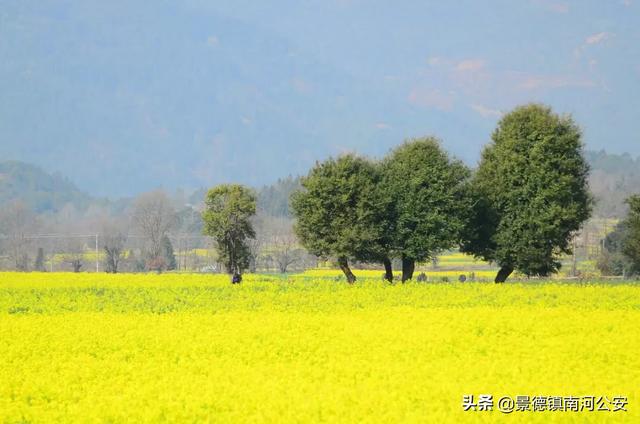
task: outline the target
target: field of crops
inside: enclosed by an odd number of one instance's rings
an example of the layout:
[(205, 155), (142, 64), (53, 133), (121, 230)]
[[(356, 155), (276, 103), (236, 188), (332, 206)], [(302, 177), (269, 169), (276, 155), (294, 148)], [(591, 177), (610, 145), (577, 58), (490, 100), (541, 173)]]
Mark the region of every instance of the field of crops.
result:
[[(242, 285), (232, 286), (225, 276), (183, 275), (0, 274), (0, 422), (202, 422), (487, 422), (499, 420), (594, 422), (640, 422), (640, 284), (523, 283), (415, 283), (388, 285), (377, 279), (364, 279), (355, 285), (310, 275), (291, 277), (247, 276)], [(463, 395), (493, 394), (495, 400), (503, 396), (620, 397), (627, 397), (626, 411), (564, 411), (530, 412), (463, 411)]]

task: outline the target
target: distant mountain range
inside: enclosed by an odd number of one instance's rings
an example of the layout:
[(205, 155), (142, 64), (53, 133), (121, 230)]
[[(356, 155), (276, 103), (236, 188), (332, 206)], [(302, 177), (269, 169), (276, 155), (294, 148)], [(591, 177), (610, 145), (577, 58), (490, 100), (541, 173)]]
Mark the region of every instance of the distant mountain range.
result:
[(75, 184), (63, 176), (57, 173), (50, 174), (38, 167), (33, 165), (15, 161), (0, 162), (0, 206), (16, 200), (21, 200), (32, 210), (38, 213), (58, 211), (66, 205), (71, 204), (80, 209), (84, 209), (91, 203), (95, 201), (91, 196), (77, 188)]
[[(199, 187), (222, 182), (237, 181), (256, 186), (276, 181), (283, 173), (301, 174), (318, 158), (352, 149), (373, 154), (382, 153), (408, 134), (384, 124), (382, 116), (400, 123), (424, 123), (424, 112), (407, 104), (404, 96), (390, 95), (383, 87), (375, 86), (313, 58), (276, 33), (219, 14), (171, 2), (158, 3), (109, 1), (83, 6), (83, 2), (21, 2), (4, 3), (0, 19), (0, 156), (37, 163), (45, 168), (64, 172), (83, 189), (107, 196), (130, 195), (157, 187)], [(445, 112), (433, 111), (425, 128), (466, 128)], [(461, 140), (472, 132), (462, 130)]]
[[(0, 8), (0, 158), (25, 161), (68, 176), (80, 189), (98, 196), (129, 196), (159, 187), (194, 189), (232, 180), (257, 187), (272, 183), (282, 176), (303, 174), (316, 161), (348, 150), (379, 157), (407, 137), (430, 135), (442, 136), (444, 147), (471, 165), (477, 160), (482, 144), (488, 140), (502, 109), (527, 101), (546, 101), (560, 112), (575, 112), (579, 124), (589, 125), (585, 135), (589, 146), (602, 146), (607, 137), (616, 151), (637, 149), (636, 132), (625, 138), (608, 131), (608, 126), (622, 127), (609, 115), (626, 116), (634, 111), (635, 96), (628, 94), (629, 101), (603, 103), (604, 90), (594, 90), (585, 102), (584, 81), (574, 84), (552, 73), (562, 69), (541, 65), (542, 55), (533, 56), (526, 46), (542, 46), (536, 25), (547, 24), (547, 11), (531, 2), (501, 2), (501, 7), (491, 11), (483, 2), (469, 2), (462, 8), (451, 2), (367, 2), (335, 1), (211, 2), (199, 0), (145, 2), (130, 0), (8, 0)], [(494, 93), (489, 82), (500, 87), (505, 77), (517, 80), (515, 88), (504, 85), (502, 90), (521, 94), (490, 106), (474, 103), (479, 91), (497, 101), (506, 93)], [(522, 39), (501, 35), (505, 25), (520, 31), (523, 24)], [(486, 37), (477, 41), (475, 31), (453, 31), (467, 22)], [(526, 67), (537, 62), (537, 72), (552, 72), (541, 80)], [(493, 62), (473, 58), (479, 51), (495, 58)], [(557, 39), (566, 40), (564, 26), (558, 25)], [(616, 60), (601, 60), (617, 70)], [(620, 68), (620, 81), (631, 71)], [(629, 92), (614, 85), (607, 91)], [(483, 14), (488, 20), (473, 20)]]
[[(93, 196), (81, 190), (66, 177), (58, 173), (49, 173), (35, 165), (14, 161), (0, 162), (0, 206), (15, 200), (21, 200), (38, 213), (55, 212), (69, 204), (80, 210), (85, 210), (90, 204), (109, 205), (113, 210), (122, 211), (128, 203), (128, 199), (108, 200)], [(597, 200), (595, 215), (601, 217), (621, 217), (625, 212), (624, 200), (631, 194), (640, 192), (640, 159), (627, 154), (617, 155), (604, 152), (587, 151), (585, 155), (591, 167), (590, 186)], [(256, 187), (258, 194), (258, 206), (261, 211), (269, 215), (285, 217), (290, 216), (288, 201), (290, 194), (299, 187), (299, 178), (289, 176), (278, 179), (275, 183)], [(197, 205), (204, 197), (207, 189), (201, 188), (193, 192), (186, 200)]]

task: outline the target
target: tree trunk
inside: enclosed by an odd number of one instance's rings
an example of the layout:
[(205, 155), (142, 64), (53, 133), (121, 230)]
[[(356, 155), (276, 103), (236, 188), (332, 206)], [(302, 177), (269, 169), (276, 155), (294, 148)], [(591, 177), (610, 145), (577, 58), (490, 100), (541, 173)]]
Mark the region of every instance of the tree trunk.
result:
[(411, 258), (408, 258), (403, 256), (402, 259), (402, 280), (403, 284), (404, 282), (412, 279), (415, 268), (415, 260)]
[(391, 260), (387, 257), (383, 258), (383, 262), (385, 270), (385, 278), (388, 282), (393, 283), (393, 277), (392, 264)]
[(348, 283), (352, 284), (356, 281), (356, 277), (351, 271), (349, 267), (347, 258), (343, 257), (342, 257), (338, 259), (338, 261), (340, 268), (343, 272), (344, 273)]
[(502, 266), (497, 275), (495, 279), (495, 283), (504, 283), (507, 279), (513, 272), (514, 270), (512, 266), (511, 266), (506, 265)]

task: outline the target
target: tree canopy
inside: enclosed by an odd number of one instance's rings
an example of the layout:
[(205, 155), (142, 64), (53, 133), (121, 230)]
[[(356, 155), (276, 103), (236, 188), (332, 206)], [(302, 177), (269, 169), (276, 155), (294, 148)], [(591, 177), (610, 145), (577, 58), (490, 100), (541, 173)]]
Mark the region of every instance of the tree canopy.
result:
[(629, 273), (640, 273), (640, 195), (633, 195), (626, 201), (629, 207), (629, 211), (627, 216), (623, 222), (626, 230), (626, 234), (622, 241), (622, 252), (630, 262), (630, 266)]
[(614, 230), (605, 237), (604, 242), (604, 248), (597, 262), (597, 266), (603, 275), (618, 275), (627, 276), (640, 273), (640, 195), (632, 195), (626, 201), (628, 208), (627, 216), (615, 226)]
[(441, 251), (453, 247), (458, 243), (465, 224), (465, 216), (468, 204), (465, 192), (466, 183), (470, 175), (468, 168), (460, 161), (451, 159), (441, 147), (439, 141), (432, 136), (408, 141), (392, 151), (384, 160), (382, 166), (383, 181), (382, 186), (391, 202), (391, 213), (385, 233), (390, 235), (391, 254), (402, 259), (403, 282), (412, 278), (415, 262), (429, 259)]
[(375, 165), (366, 159), (353, 155), (345, 155), (335, 159), (331, 159), (315, 165), (306, 177), (302, 178), (302, 190), (296, 192), (292, 197), (291, 205), (296, 217), (295, 231), (301, 242), (311, 253), (321, 257), (336, 257), (349, 283), (355, 282), (355, 278), (348, 265), (348, 260), (371, 260), (378, 257), (378, 246), (381, 230), (377, 222), (376, 185), (379, 177)]
[(503, 282), (515, 269), (529, 276), (546, 276), (560, 269), (560, 255), (570, 253), (570, 238), (590, 216), (592, 204), (587, 182), (589, 168), (584, 158), (580, 130), (570, 116), (558, 116), (547, 106), (531, 104), (516, 108), (502, 118), (492, 136), (492, 142), (484, 149), (478, 169), (474, 176), (471, 193), (474, 203), (462, 246), (462, 250), (488, 261), (496, 262), (501, 268), (495, 282)]
[(205, 202), (206, 207), (203, 213), (204, 229), (204, 234), (211, 236), (216, 240), (221, 261), (225, 266), (228, 273), (232, 275), (232, 282), (240, 282), (242, 273), (249, 266), (250, 258), (250, 251), (247, 241), (256, 237), (250, 218), (256, 213), (256, 196), (251, 190), (241, 185), (233, 184), (223, 184), (215, 187), (208, 191)]

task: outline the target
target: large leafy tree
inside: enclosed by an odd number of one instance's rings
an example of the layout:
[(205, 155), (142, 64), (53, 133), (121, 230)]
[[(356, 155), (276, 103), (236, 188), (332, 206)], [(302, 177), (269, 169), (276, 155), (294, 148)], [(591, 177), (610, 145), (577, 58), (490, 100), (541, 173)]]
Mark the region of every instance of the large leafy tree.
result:
[(529, 276), (546, 276), (560, 269), (560, 255), (571, 253), (570, 240), (572, 236), (590, 216), (592, 203), (587, 182), (589, 168), (584, 158), (580, 130), (570, 116), (558, 116), (546, 105), (530, 104), (516, 108), (502, 118), (492, 136), (492, 142), (484, 149), (479, 167), (473, 179), (472, 194), (475, 200), (462, 248), (466, 252), (499, 265), (500, 269), (496, 277), (496, 282), (504, 282), (515, 269)]
[(462, 162), (450, 158), (441, 147), (437, 139), (431, 137), (409, 140), (391, 152), (382, 163), (383, 182), (382, 186), (388, 198), (392, 200), (383, 233), (385, 244), (392, 255), (400, 257), (402, 261), (402, 282), (412, 278), (416, 261), (422, 261), (432, 258), (440, 252), (455, 245), (460, 241), (461, 233), (465, 225), (468, 202), (466, 187), (470, 172)]
[(250, 256), (250, 251), (247, 240), (255, 238), (255, 233), (251, 223), (251, 217), (256, 213), (256, 196), (251, 190), (241, 185), (233, 184), (226, 184), (214, 187), (208, 191), (205, 201), (206, 208), (203, 213), (204, 229), (204, 234), (211, 236), (216, 240), (220, 257), (228, 273), (232, 275), (232, 280), (235, 284), (240, 282), (242, 273), (249, 266)]
[(379, 175), (375, 165), (363, 158), (353, 155), (345, 155), (335, 159), (331, 159), (315, 165), (306, 177), (302, 178), (302, 189), (292, 194), (291, 205), (296, 218), (295, 231), (302, 245), (310, 252), (320, 257), (335, 257), (349, 284), (357, 280), (349, 265), (349, 260), (358, 260), (367, 261), (379, 259), (381, 254), (378, 249), (380, 234), (380, 228), (377, 221), (377, 195), (376, 186)]
[(395, 234), (397, 227), (396, 223), (397, 213), (394, 194), (393, 187), (389, 185), (389, 181), (385, 173), (387, 170), (384, 162), (378, 162), (374, 164), (375, 168), (375, 186), (370, 193), (371, 214), (370, 219), (375, 228), (374, 240), (369, 244), (366, 259), (375, 262), (380, 262), (384, 265), (385, 271), (384, 277), (388, 282), (393, 282), (392, 258), (396, 256), (395, 247)]

